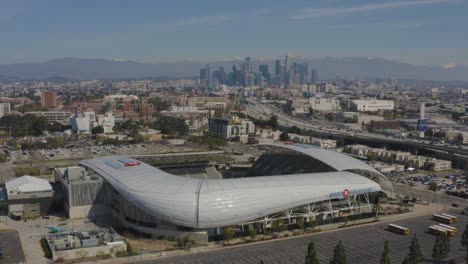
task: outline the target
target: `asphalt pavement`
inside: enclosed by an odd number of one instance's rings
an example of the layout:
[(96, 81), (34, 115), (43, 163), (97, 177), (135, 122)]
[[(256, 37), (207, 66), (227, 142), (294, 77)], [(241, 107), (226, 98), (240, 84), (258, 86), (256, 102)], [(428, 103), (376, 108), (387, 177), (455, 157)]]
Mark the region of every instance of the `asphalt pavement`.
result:
[[(362, 226), (346, 228), (304, 236), (262, 243), (250, 244), (238, 247), (228, 247), (218, 250), (207, 252), (190, 254), (151, 261), (151, 263), (167, 264), (212, 263), (241, 264), (260, 263), (261, 259), (266, 264), (273, 264), (282, 263), (286, 264), (299, 263), (304, 263), (308, 243), (313, 240), (322, 263), (328, 263), (332, 256), (334, 247), (341, 240), (344, 244), (348, 263), (379, 263), (385, 240), (389, 241), (390, 252), (392, 263), (401, 263), (407, 253), (411, 238), (416, 234), (421, 245), (425, 263), (432, 263), (432, 249), (436, 236), (427, 233), (428, 226), (436, 224), (431, 215), (395, 221), (393, 223), (407, 227), (411, 230), (411, 235), (405, 236), (395, 234), (386, 230), (388, 223), (378, 223)], [(460, 259), (466, 256), (466, 250), (460, 245), (461, 235), (465, 227), (466, 216), (460, 216), (460, 221), (452, 225), (458, 228), (457, 235), (451, 238), (451, 251), (449, 255), (450, 260), (454, 258)]]
[(0, 246), (3, 251), (3, 255), (0, 259), (0, 264), (13, 264), (26, 263), (24, 254), (19, 236), (17, 230), (11, 230), (5, 229), (7, 230), (0, 230)]

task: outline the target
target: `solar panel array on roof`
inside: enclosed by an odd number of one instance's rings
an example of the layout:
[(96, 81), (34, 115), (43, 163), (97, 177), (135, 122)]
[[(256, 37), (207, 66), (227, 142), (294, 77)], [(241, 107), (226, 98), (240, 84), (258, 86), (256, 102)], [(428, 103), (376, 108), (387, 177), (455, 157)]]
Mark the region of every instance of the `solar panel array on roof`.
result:
[(105, 163), (105, 164), (115, 169), (119, 169), (125, 166), (122, 162), (114, 160), (108, 160), (103, 162)]

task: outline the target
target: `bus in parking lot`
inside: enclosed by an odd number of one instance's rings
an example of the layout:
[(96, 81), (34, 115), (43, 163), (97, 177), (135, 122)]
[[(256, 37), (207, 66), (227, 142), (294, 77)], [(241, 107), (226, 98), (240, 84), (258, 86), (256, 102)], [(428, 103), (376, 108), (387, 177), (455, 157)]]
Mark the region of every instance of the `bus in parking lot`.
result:
[(452, 218), (454, 222), (458, 222), (459, 220), (460, 219), (456, 216), (451, 215), (443, 213), (443, 214), (440, 215), (447, 217)]
[(397, 225), (393, 224), (389, 224), (388, 226), (388, 230), (390, 230), (392, 232), (402, 235), (408, 235), (410, 234), (410, 230), (407, 228)]
[(448, 230), (441, 227), (437, 225), (432, 225), (434, 226), (429, 226), (429, 232), (435, 235), (442, 235), (446, 236), (448, 234)]
[(454, 223), (454, 218), (448, 217), (443, 215), (437, 214), (433, 214), (433, 219), (436, 221), (446, 224), (450, 224)]
[(447, 233), (451, 236), (454, 236), (456, 234), (457, 230), (457, 228), (456, 227), (448, 226), (450, 225), (440, 224), (437, 226), (444, 228), (449, 232)]

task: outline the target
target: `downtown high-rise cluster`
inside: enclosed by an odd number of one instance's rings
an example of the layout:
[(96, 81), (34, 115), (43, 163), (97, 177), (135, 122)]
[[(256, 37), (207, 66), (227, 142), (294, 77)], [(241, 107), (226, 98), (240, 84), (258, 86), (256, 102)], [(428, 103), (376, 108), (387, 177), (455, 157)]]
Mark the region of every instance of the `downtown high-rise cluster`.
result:
[(258, 67), (258, 71), (255, 71), (250, 57), (245, 58), (239, 68), (235, 65), (232, 66), (232, 70), (229, 72), (226, 71), (224, 66), (219, 66), (217, 70), (212, 71), (209, 64), (200, 69), (200, 83), (207, 85), (209, 87), (213, 87), (217, 85), (237, 85), (246, 87), (255, 85), (261, 88), (269, 86), (275, 86), (285, 88), (302, 85), (308, 83), (318, 83), (317, 70), (315, 69), (311, 69), (307, 63), (288, 63), (288, 56), (285, 56), (284, 63), (277, 59), (274, 64), (274, 73), (269, 73), (269, 64), (260, 64)]

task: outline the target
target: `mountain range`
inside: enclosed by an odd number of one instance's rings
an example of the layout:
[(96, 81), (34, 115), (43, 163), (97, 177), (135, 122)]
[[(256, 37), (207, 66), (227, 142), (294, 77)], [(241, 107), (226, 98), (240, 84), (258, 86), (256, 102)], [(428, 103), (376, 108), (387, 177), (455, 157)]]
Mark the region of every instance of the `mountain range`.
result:
[[(100, 59), (63, 58), (44, 62), (30, 63), (0, 64), (0, 81), (17, 80), (46, 80), (51, 78), (69, 80), (114, 79), (164, 78), (197, 78), (200, 68), (209, 62), (212, 70), (224, 65), (226, 73), (230, 71), (234, 64), (238, 69), (243, 60), (232, 60), (208, 62), (196, 61), (182, 61), (158, 63), (142, 63), (133, 61)], [(308, 63), (309, 67), (318, 70), (319, 79), (324, 80), (334, 79), (338, 77), (348, 79), (365, 79), (386, 78), (420, 80), (447, 81), (453, 81), (468, 82), (468, 66), (425, 66), (403, 63), (380, 58), (364, 57), (327, 57), (314, 59), (301, 58), (295, 61)], [(258, 69), (258, 64), (269, 64), (269, 73), (274, 74), (274, 60), (253, 60), (253, 69)]]

